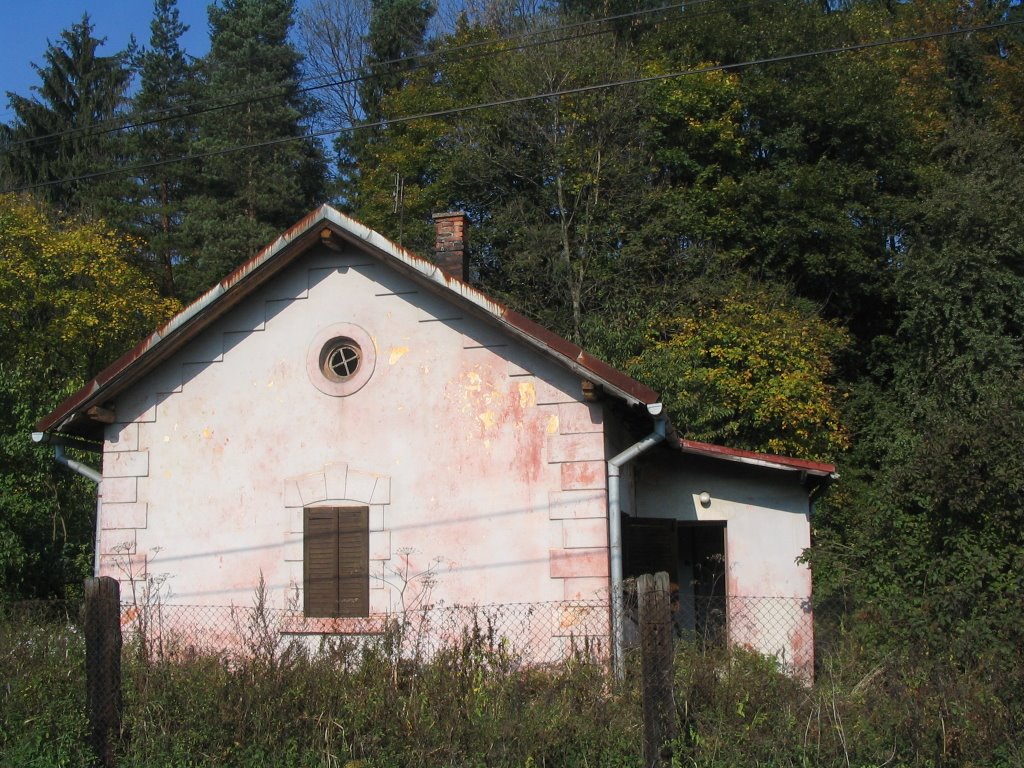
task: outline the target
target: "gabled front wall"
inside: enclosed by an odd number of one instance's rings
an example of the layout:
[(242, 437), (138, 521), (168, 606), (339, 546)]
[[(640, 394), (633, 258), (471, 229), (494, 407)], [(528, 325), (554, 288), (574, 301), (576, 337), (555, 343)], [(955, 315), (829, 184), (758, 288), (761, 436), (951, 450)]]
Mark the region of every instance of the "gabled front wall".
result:
[[(302, 604), (302, 515), (304, 507), (358, 504), (370, 509), (370, 612), (396, 611), (420, 598), (423, 579), (404, 585), (405, 576), (430, 570), (436, 582), (429, 599), (453, 604), (531, 602), (606, 595), (608, 570), (604, 424), (600, 407), (581, 401), (580, 379), (354, 247), (339, 254), (318, 246), (224, 316), (189, 345), (114, 402), (118, 422), (107, 428), (101, 489), (100, 571), (139, 587), (145, 574), (161, 579), (176, 604), (249, 605), (261, 574), (276, 605)], [(360, 390), (344, 396), (326, 394), (313, 383), (321, 338), (338, 324), (354, 334), (363, 333), (373, 349), (373, 374)]]

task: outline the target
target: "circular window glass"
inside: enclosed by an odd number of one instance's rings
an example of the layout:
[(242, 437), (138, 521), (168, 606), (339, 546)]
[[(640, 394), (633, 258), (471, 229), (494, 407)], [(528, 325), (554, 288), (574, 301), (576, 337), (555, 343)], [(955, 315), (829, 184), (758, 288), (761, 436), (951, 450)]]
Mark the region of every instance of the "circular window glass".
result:
[(355, 375), (360, 363), (362, 355), (359, 345), (349, 338), (331, 340), (323, 348), (321, 368), (325, 376), (335, 381), (346, 381)]
[(330, 396), (345, 397), (358, 391), (369, 381), (375, 369), (376, 347), (374, 340), (365, 329), (351, 323), (335, 323), (319, 330), (307, 346), (306, 369), (310, 382), (320, 391)]

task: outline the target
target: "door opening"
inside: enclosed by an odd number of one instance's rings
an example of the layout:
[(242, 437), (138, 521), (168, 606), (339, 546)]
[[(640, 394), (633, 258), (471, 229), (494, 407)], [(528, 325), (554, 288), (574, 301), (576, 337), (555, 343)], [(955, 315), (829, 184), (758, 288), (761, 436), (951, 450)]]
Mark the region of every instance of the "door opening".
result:
[(726, 524), (722, 522), (688, 522), (656, 518), (635, 518), (623, 516), (623, 575), (627, 578), (660, 571), (668, 572), (679, 597), (673, 601), (673, 619), (677, 635), (716, 645), (723, 643), (726, 636)]

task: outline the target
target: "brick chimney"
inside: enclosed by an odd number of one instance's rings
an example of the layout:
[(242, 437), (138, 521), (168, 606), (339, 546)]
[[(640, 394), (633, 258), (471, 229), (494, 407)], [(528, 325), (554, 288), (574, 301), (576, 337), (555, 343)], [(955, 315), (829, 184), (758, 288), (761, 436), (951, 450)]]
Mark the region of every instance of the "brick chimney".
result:
[(468, 282), (467, 245), (468, 216), (463, 212), (449, 212), (432, 215), (436, 233), (434, 260), (446, 275)]

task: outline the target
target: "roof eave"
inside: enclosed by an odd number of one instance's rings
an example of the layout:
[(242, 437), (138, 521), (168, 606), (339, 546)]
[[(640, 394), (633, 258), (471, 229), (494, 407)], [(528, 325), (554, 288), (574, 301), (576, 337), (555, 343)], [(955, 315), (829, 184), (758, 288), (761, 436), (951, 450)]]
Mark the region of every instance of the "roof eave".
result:
[(835, 465), (827, 463), (789, 457), (730, 448), (718, 445), (685, 439), (679, 439), (679, 449), (688, 454), (729, 461), (775, 470), (797, 473), (809, 479), (813, 477), (816, 484), (828, 483), (838, 478)]
[(378, 252), (386, 261), (470, 307), (532, 346), (556, 358), (576, 374), (600, 384), (605, 391), (633, 405), (648, 405), (658, 401), (657, 393), (587, 353), (579, 347), (497, 302), (470, 285), (445, 273), (438, 265), (412, 253), (328, 205), (324, 205), (301, 220), (252, 258), (214, 286), (136, 346), (105, 369), (35, 425), (35, 431), (86, 434), (101, 428), (89, 421), (84, 411), (107, 401), (172, 355), (193, 337), (194, 333), (241, 301), (321, 238), (325, 226), (334, 234), (358, 246)]

